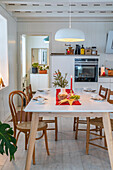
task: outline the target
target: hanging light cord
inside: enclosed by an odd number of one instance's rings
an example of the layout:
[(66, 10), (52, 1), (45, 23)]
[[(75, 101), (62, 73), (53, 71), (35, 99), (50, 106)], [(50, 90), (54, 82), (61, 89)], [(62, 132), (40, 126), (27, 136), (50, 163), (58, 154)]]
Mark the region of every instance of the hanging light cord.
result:
[(69, 13), (69, 28), (71, 28), (71, 4), (70, 0), (69, 0), (69, 4), (70, 8)]

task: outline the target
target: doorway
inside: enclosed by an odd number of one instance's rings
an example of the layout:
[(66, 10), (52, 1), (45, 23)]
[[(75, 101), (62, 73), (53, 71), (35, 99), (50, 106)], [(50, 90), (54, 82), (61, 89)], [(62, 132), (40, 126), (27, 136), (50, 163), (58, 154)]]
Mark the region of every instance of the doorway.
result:
[(38, 64), (43, 66), (44, 65), (48, 65), (49, 67), (49, 42), (45, 41), (49, 36), (47, 35), (22, 35), (22, 39), (20, 40), (22, 40), (21, 49), (21, 64), (22, 62), (21, 71), (21, 87), (23, 91), (25, 90), (26, 86), (28, 86), (30, 82), (30, 74), (32, 74), (32, 64), (34, 63), (38, 63)]

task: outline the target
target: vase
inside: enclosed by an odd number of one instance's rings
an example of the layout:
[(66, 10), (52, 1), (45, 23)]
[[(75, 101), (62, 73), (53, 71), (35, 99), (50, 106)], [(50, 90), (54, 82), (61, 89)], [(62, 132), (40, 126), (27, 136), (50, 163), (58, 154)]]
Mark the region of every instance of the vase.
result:
[(61, 88), (60, 94), (66, 94), (67, 95), (66, 89), (65, 88)]
[(37, 68), (33, 67), (32, 68), (32, 73), (36, 74), (38, 72), (38, 68), (36, 67)]
[(66, 96), (68, 95), (65, 88), (61, 88), (61, 90), (59, 94), (58, 95), (58, 99), (60, 100), (62, 100), (68, 97)]

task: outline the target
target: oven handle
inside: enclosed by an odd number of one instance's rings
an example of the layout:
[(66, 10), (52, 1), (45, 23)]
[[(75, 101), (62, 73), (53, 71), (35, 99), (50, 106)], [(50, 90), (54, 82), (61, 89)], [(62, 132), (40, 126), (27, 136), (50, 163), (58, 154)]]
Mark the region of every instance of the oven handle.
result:
[(90, 66), (98, 66), (98, 64), (96, 63), (75, 63), (75, 66), (85, 66), (83, 65)]

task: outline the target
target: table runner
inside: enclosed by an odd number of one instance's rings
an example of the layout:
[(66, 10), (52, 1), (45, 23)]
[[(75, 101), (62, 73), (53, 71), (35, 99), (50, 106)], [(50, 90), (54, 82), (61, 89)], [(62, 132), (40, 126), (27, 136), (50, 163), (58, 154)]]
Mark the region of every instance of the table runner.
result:
[[(71, 105), (67, 102), (60, 104), (59, 103), (60, 100), (58, 99), (58, 95), (61, 90), (62, 89), (56, 89), (56, 105)], [(72, 105), (80, 105), (82, 104), (78, 101), (74, 101)], [(71, 91), (71, 89), (66, 89), (66, 93), (67, 91), (68, 95)], [(73, 90), (72, 91), (73, 93)]]

